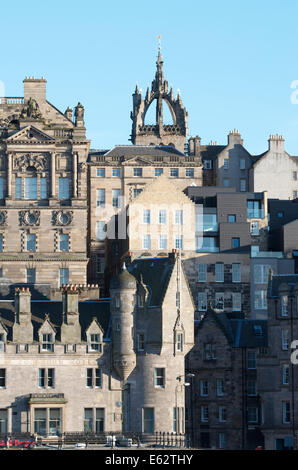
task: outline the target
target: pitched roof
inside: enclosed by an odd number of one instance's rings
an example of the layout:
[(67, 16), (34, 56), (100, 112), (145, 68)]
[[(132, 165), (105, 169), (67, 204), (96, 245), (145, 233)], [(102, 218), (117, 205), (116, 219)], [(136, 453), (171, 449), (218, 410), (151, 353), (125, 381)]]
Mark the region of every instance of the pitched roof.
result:
[(278, 293), (280, 285), (282, 284), (286, 284), (288, 285), (290, 294), (294, 289), (294, 288), (298, 283), (298, 274), (290, 274), (292, 275), (284, 274), (281, 274), (277, 275), (273, 275), (269, 285), (268, 294), (270, 298), (278, 297)]
[[(79, 301), (79, 322), (81, 326), (81, 335), (82, 341), (86, 341), (85, 333), (95, 317), (103, 330), (105, 339), (109, 339), (110, 305), (110, 299), (97, 300)], [(62, 301), (49, 301), (33, 300), (31, 303), (31, 307), (34, 341), (38, 341), (38, 331), (44, 322), (47, 314), (48, 314), (50, 323), (57, 331), (56, 338), (59, 342), (61, 338), (62, 312)], [(0, 320), (8, 330), (8, 340), (12, 342), (12, 329), (15, 317), (14, 308), (14, 301), (0, 301)]]
[(164, 258), (135, 259), (127, 269), (139, 282), (143, 282), (149, 290), (148, 306), (150, 307), (161, 306), (173, 269), (174, 264), (170, 262), (168, 257)]
[(105, 156), (111, 157), (118, 156), (160, 156), (167, 155), (171, 154), (184, 156), (184, 154), (175, 148), (171, 146), (154, 146), (146, 145), (148, 146), (140, 145), (119, 145), (106, 152)]

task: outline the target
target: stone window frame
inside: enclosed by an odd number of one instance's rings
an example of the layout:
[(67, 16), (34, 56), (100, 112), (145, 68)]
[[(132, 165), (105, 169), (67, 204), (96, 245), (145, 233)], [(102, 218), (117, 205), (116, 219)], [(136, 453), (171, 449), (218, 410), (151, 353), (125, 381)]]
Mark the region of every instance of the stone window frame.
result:
[[(166, 369), (164, 366), (158, 367), (158, 366), (154, 368), (153, 380), (153, 384), (155, 389), (165, 389), (166, 387)], [(162, 371), (162, 373), (159, 372)], [(162, 383), (157, 383), (160, 382)]]
[[(42, 368), (38, 368), (38, 378), (37, 382), (38, 384), (38, 388), (43, 389), (54, 389), (55, 387), (55, 368), (40, 367)], [(43, 381), (44, 379), (44, 385), (40, 385), (40, 371), (43, 371), (41, 370), (45, 371)], [(53, 380), (52, 381), (52, 385), (49, 385), (49, 379)], [(50, 377), (49, 371), (52, 371), (52, 377)]]
[[(85, 387), (88, 389), (102, 389), (103, 387), (103, 377), (102, 368), (100, 367), (88, 367), (86, 368), (85, 381)], [(98, 386), (97, 384), (97, 380), (99, 384)]]

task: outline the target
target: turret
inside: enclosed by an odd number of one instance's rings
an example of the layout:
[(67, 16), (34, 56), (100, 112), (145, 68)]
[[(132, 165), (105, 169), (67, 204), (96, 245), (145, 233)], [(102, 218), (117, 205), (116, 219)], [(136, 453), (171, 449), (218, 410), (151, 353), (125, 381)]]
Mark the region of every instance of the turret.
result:
[(31, 294), (29, 288), (25, 289), (24, 287), (22, 288), (17, 288), (15, 291), (15, 322), (13, 326), (13, 341), (20, 343), (31, 343), (33, 340), (33, 326), (31, 320)]
[(136, 366), (136, 355), (134, 351), (133, 329), (134, 325), (134, 314), (135, 302), (137, 283), (135, 278), (127, 270), (125, 264), (119, 274), (112, 279), (110, 285), (112, 324), (113, 348), (113, 365), (122, 380), (125, 381)]
[(61, 342), (68, 344), (75, 344), (81, 342), (81, 329), (79, 321), (79, 314), (78, 301), (79, 293), (76, 286), (71, 285), (63, 288), (62, 292), (63, 310), (63, 322), (61, 326)]

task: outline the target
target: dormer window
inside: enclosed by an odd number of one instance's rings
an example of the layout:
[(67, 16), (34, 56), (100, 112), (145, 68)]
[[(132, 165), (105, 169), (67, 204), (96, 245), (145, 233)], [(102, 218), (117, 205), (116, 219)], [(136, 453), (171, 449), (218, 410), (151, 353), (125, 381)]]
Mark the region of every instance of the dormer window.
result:
[(216, 348), (214, 343), (206, 343), (204, 346), (204, 350), (205, 360), (215, 360), (216, 358)]
[(254, 325), (253, 327), (254, 335), (257, 336), (263, 336), (263, 330), (261, 325)]
[(42, 334), (42, 340), (41, 349), (44, 351), (53, 351), (54, 349), (53, 335), (51, 334)]
[(101, 343), (101, 339), (100, 334), (90, 334), (90, 350), (93, 351), (101, 352), (102, 347)]

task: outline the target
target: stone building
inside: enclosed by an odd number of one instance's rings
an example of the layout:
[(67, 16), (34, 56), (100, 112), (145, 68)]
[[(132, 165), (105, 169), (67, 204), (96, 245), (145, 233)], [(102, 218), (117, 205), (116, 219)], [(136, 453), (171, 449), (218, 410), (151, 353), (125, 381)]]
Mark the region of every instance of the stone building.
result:
[(79, 103), (75, 108), (73, 121), (73, 111), (68, 107), (64, 114), (46, 99), (46, 80), (27, 77), (24, 81), (24, 97), (0, 98), (0, 268), (2, 276), (14, 283), (44, 284), (48, 283), (57, 288), (63, 283), (86, 283), (87, 251), (87, 177), (86, 165), (90, 142), (86, 139), (84, 123), (84, 107)]
[(201, 321), (196, 321), (195, 334), (195, 345), (186, 358), (186, 371), (192, 378), (186, 394), (186, 404), (188, 411), (188, 429), (195, 447), (202, 448), (217, 448), (234, 450), (249, 449), (254, 449), (259, 445), (264, 445), (263, 437), (260, 431), (262, 406), (257, 384), (260, 373), (256, 367), (256, 359), (260, 349), (266, 347), (267, 341), (266, 321), (237, 319), (231, 318), (228, 313), (214, 310), (210, 306)]
[(16, 289), (14, 300), (1, 301), (0, 309), (0, 433), (13, 432), (28, 432), (47, 437), (56, 436), (66, 432), (90, 432), (94, 433), (132, 431), (151, 434), (155, 432), (185, 432), (184, 387), (185, 356), (193, 345), (194, 306), (181, 263), (174, 252), (167, 257), (133, 261), (128, 268), (124, 267), (111, 282), (110, 298), (104, 299), (79, 301), (81, 287), (69, 285), (62, 288), (63, 301), (32, 301), (29, 288)]
[[(298, 417), (297, 406), (297, 363), (295, 351), (298, 345), (292, 346), (292, 341), (296, 342), (298, 337), (297, 295), (298, 291), (298, 275), (271, 275), (269, 280), (268, 299), (268, 352), (257, 360), (258, 373), (258, 389), (263, 401), (262, 422), (261, 428), (265, 441), (265, 449), (280, 450), (288, 448), (297, 448), (297, 421)], [(290, 360), (292, 351), (294, 356), (294, 361)]]

